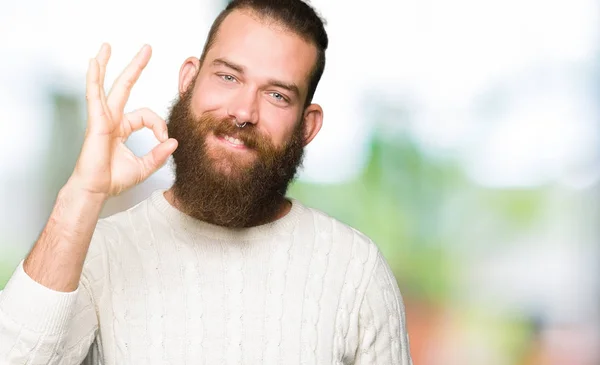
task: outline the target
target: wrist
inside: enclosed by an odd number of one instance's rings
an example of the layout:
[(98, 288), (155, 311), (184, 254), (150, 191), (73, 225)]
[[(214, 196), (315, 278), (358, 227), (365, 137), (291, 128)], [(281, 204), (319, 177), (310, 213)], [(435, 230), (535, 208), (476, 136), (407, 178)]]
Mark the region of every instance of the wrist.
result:
[(108, 193), (102, 193), (93, 191), (85, 187), (80, 181), (73, 177), (71, 177), (59, 192), (59, 197), (67, 197), (71, 200), (77, 200), (82, 202), (86, 202), (102, 204), (106, 201), (109, 197)]

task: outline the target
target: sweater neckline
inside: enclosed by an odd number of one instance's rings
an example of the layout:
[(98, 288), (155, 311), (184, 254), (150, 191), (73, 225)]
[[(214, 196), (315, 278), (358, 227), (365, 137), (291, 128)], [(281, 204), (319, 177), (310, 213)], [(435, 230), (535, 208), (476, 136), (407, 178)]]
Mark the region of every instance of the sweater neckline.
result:
[(165, 216), (169, 223), (176, 229), (191, 235), (192, 238), (198, 235), (224, 240), (240, 240), (257, 239), (271, 237), (278, 235), (285, 235), (292, 234), (302, 213), (306, 209), (300, 202), (292, 198), (287, 198), (292, 204), (290, 211), (284, 216), (272, 222), (254, 227), (244, 228), (229, 228), (212, 224), (192, 217), (182, 212), (170, 204), (167, 200), (164, 195), (167, 189), (159, 189), (152, 193), (150, 199), (150, 203), (161, 215)]

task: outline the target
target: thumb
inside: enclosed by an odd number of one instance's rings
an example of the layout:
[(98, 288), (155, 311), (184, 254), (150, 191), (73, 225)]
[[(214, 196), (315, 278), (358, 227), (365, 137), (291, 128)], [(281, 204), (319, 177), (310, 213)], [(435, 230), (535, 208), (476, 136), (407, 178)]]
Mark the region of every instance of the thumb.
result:
[(169, 139), (161, 143), (152, 149), (149, 153), (142, 157), (142, 161), (144, 168), (146, 172), (145, 174), (144, 179), (148, 177), (157, 170), (162, 167), (172, 153), (177, 149), (178, 143), (176, 139), (170, 138)]

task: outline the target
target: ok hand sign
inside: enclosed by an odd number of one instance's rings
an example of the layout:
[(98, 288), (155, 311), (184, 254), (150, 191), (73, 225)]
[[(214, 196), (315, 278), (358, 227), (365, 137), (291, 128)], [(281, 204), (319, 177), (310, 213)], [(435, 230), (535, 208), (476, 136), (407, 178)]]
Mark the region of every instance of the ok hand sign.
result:
[[(168, 138), (166, 122), (150, 109), (140, 109), (127, 114), (123, 111), (133, 86), (148, 63), (151, 56), (151, 46), (144, 46), (116, 80), (107, 96), (104, 91), (104, 78), (111, 51), (109, 44), (103, 44), (97, 56), (90, 60), (87, 75), (86, 93), (88, 118), (86, 132), (82, 150), (70, 180), (86, 192), (103, 195), (107, 197), (116, 195), (131, 187), (140, 183), (161, 167), (177, 147), (177, 141)], [(152, 129), (160, 144), (143, 157), (138, 157), (126, 147), (125, 142), (132, 133), (144, 127)]]

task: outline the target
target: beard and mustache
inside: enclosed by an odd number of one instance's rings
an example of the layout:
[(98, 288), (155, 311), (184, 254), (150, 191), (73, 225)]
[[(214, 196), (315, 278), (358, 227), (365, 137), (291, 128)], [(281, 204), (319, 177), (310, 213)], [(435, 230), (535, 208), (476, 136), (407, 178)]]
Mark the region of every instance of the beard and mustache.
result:
[[(173, 192), (179, 208), (192, 217), (216, 225), (232, 228), (245, 228), (268, 223), (276, 217), (282, 206), (288, 186), (293, 180), (302, 162), (304, 153), (303, 137), (304, 121), (300, 119), (290, 140), (283, 146), (278, 148), (266, 137), (261, 134), (254, 124), (248, 124), (243, 128), (236, 127), (233, 119), (227, 118), (220, 119), (207, 112), (197, 117), (191, 109), (193, 84), (173, 105), (169, 117), (168, 129), (169, 137), (177, 139), (179, 145), (173, 154), (175, 166), (175, 182), (173, 186)], [(230, 136), (243, 141), (247, 149), (241, 154), (214, 143), (207, 143), (207, 138)]]

